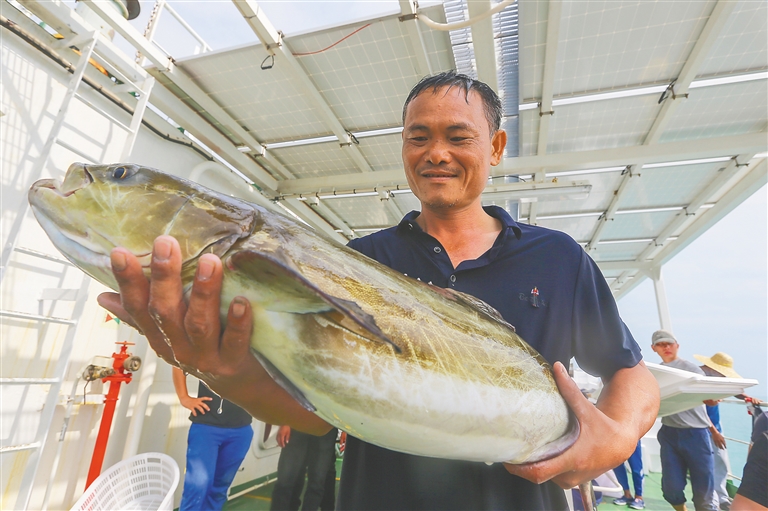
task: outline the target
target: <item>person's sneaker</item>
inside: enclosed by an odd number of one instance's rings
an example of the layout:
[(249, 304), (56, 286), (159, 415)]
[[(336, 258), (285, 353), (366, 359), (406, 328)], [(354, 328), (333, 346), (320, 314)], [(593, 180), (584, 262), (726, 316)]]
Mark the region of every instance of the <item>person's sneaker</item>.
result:
[(628, 504), (630, 508), (640, 510), (645, 508), (645, 504), (643, 499), (635, 498)]
[(625, 506), (629, 504), (632, 500), (631, 498), (623, 497), (621, 497), (613, 500), (613, 504), (620, 506)]

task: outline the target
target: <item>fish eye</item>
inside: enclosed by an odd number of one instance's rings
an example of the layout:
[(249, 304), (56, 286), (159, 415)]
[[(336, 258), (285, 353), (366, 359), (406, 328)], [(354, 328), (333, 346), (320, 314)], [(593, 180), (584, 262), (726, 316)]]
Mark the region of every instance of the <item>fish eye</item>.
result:
[(113, 177), (117, 179), (123, 179), (127, 176), (128, 172), (126, 168), (122, 166), (118, 167), (114, 170)]

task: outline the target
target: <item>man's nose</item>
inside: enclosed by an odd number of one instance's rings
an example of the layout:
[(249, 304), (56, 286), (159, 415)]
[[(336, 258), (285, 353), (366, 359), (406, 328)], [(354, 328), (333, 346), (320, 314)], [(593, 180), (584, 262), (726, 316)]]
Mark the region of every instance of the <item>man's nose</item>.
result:
[(426, 160), (433, 165), (438, 165), (449, 162), (451, 159), (449, 148), (445, 140), (435, 139), (429, 144), (426, 156)]

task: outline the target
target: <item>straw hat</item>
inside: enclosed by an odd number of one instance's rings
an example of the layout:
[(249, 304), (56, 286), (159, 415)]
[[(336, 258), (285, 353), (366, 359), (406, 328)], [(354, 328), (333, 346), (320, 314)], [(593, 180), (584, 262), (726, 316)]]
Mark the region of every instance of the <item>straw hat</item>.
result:
[(733, 358), (728, 354), (721, 352), (716, 352), (711, 358), (700, 355), (694, 355), (694, 357), (708, 367), (715, 370), (723, 375), (723, 376), (733, 378), (742, 378), (733, 368)]

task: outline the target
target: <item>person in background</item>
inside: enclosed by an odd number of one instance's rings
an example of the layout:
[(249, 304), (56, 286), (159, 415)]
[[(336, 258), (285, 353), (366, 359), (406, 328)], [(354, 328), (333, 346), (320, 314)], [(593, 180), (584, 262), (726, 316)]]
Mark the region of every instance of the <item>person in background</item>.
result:
[(768, 511), (768, 412), (764, 412), (765, 421), (759, 427), (756, 421), (754, 430), (747, 460), (743, 470), (743, 479), (731, 506), (731, 511)]
[[(657, 435), (660, 446), (660, 454), (662, 469), (662, 490), (664, 498), (677, 511), (686, 511), (685, 501), (686, 472), (690, 472), (694, 506), (697, 511), (717, 511), (713, 504), (712, 497), (714, 489), (714, 468), (713, 435), (716, 447), (724, 447), (721, 436), (707, 415), (704, 404), (692, 409), (661, 418), (662, 425)], [(665, 330), (658, 330), (652, 334), (652, 349), (661, 357), (663, 365), (703, 375), (703, 371), (693, 363), (678, 357), (679, 345), (672, 333)], [(716, 433), (721, 440), (718, 444)]]
[(619, 499), (614, 499), (613, 504), (623, 506), (627, 505), (633, 509), (645, 509), (645, 504), (643, 497), (643, 470), (641, 440), (638, 440), (637, 446), (634, 452), (627, 460), (631, 470), (635, 494), (633, 499), (630, 489), (627, 471), (623, 463), (614, 469), (614, 473), (623, 489), (625, 495)]
[[(725, 511), (729, 510), (732, 500), (727, 491), (727, 477), (730, 470), (730, 465), (725, 438), (722, 439), (722, 449), (716, 445), (716, 437), (713, 433), (713, 448), (715, 452), (714, 479), (715, 487), (713, 497), (715, 507)], [(710, 357), (695, 354), (694, 358), (703, 363), (700, 367), (707, 376), (735, 378), (742, 378), (733, 368), (733, 358), (725, 353), (719, 352)], [(720, 420), (720, 414), (719, 403), (723, 400), (705, 400), (707, 414), (720, 435), (723, 436)]]
[(183, 491), (179, 511), (214, 511), (221, 510), (227, 500), (228, 490), (250, 446), (253, 435), (251, 415), (240, 407), (222, 398), (210, 390), (204, 382), (199, 381), (197, 397), (191, 397), (188, 392), (185, 373), (177, 367), (173, 367), (172, 377), (175, 390), (181, 404), (191, 411), (189, 418), (192, 423), (189, 430)]
[[(277, 434), (277, 441), (282, 449), (278, 463), (277, 480), (272, 495), (270, 511), (298, 511), (300, 504), (302, 511), (317, 511), (324, 499), (327, 477), (335, 460), (335, 445), (338, 429), (333, 428), (323, 436), (316, 436), (293, 430), (288, 425), (281, 425)], [(302, 506), (300, 497), (304, 484), (304, 474), (307, 473), (307, 485)]]

